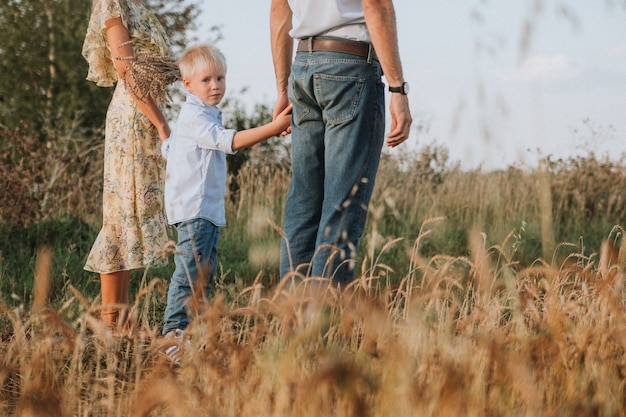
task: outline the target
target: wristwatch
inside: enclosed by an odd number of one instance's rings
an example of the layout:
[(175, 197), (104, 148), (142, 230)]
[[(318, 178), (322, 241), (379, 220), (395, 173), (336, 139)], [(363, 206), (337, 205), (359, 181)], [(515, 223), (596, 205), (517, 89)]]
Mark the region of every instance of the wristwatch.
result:
[(409, 91), (409, 86), (408, 82), (403, 82), (401, 86), (397, 87), (393, 87), (389, 86), (389, 91), (393, 93), (400, 93), (404, 95), (407, 95)]

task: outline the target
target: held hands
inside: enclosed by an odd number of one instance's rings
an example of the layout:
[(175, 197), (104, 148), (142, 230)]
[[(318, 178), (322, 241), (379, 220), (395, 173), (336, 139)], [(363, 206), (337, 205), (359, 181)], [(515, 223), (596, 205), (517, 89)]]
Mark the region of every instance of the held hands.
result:
[[(286, 93), (282, 94), (279, 93), (279, 95), (274, 107), (273, 116), (273, 120), (276, 121), (280, 116), (282, 114), (286, 111), (291, 112), (292, 106), (288, 100)], [(291, 133), (291, 128), (289, 123), (281, 132), (279, 135), (284, 136)]]
[[(407, 96), (402, 94), (392, 94), (390, 101), (391, 125), (391, 131), (387, 137), (387, 145), (392, 148), (397, 146), (404, 142), (409, 136), (412, 119), (410, 112)], [(291, 133), (290, 123), (292, 106), (286, 99), (280, 100), (276, 103), (274, 110), (274, 123), (277, 123), (281, 131), (280, 135), (285, 136)]]
[(409, 136), (412, 119), (408, 103), (408, 96), (401, 94), (391, 94), (390, 104), (391, 122), (391, 131), (387, 137), (387, 141), (386, 142), (389, 147), (393, 148), (404, 142)]
[(285, 136), (291, 133), (291, 129), (290, 125), (291, 117), (292, 106), (289, 102), (286, 107), (284, 107), (276, 116), (276, 107), (275, 110), (275, 114), (273, 122), (276, 124), (278, 132), (277, 136)]

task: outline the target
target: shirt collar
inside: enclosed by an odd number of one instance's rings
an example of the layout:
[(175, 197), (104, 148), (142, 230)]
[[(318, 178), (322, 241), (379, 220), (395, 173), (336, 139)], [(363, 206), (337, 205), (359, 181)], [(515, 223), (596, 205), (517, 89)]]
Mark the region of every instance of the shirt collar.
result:
[(186, 98), (187, 102), (193, 105), (196, 105), (200, 107), (204, 110), (210, 112), (210, 113), (221, 114), (221, 113), (220, 109), (216, 106), (208, 105), (198, 98), (198, 97), (191, 93), (187, 92), (186, 94)]

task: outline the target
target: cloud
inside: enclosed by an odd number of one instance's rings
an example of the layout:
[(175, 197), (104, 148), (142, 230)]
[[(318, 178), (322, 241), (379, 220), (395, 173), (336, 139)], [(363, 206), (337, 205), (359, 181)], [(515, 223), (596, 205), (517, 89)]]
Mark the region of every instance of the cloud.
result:
[(626, 57), (626, 44), (621, 44), (619, 45), (612, 46), (608, 48), (607, 48), (605, 53), (610, 57), (621, 58)]
[(576, 77), (582, 73), (584, 69), (581, 63), (574, 62), (569, 58), (562, 54), (556, 54), (554, 55), (536, 55), (527, 57), (516, 70), (504, 75), (504, 79), (508, 81), (527, 83), (532, 83), (550, 81), (552, 82), (570, 80)]
[(617, 72), (621, 73), (622, 75), (626, 76), (626, 44), (613, 45), (615, 46), (608, 47), (603, 51), (603, 55), (605, 64), (605, 68), (610, 71)]

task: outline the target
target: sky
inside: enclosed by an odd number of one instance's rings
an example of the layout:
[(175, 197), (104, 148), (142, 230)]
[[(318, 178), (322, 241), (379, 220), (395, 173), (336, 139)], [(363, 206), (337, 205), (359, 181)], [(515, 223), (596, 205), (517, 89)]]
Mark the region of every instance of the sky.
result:
[[(384, 150), (392, 154), (418, 151), (423, 146), (443, 146), (449, 150), (450, 160), (465, 169), (503, 169), (509, 166), (533, 167), (546, 156), (552, 159), (584, 157), (593, 152), (598, 157), (616, 159), (626, 152), (626, 2), (622, 0), (395, 0), (399, 45), (405, 78), (410, 84), (409, 101), (414, 122), (410, 139), (397, 148)], [(216, 43), (228, 60), (227, 97), (239, 100), (247, 105), (262, 104), (273, 106), (276, 96), (269, 38), (269, 0), (238, 0), (230, 1), (203, 0), (200, 4), (203, 10), (198, 19), (197, 41), (211, 41), (216, 35), (208, 29), (217, 25), (223, 38)]]

